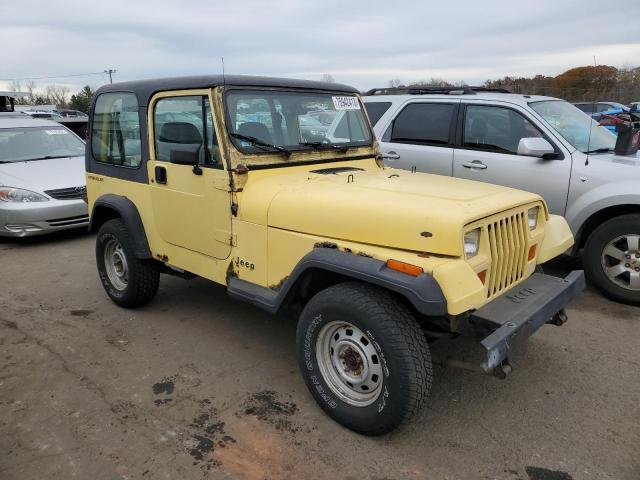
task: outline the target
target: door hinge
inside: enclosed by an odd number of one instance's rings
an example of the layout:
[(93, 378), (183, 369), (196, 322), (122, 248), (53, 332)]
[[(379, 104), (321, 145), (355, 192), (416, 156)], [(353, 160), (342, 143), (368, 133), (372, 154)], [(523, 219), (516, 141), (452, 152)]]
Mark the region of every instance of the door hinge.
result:
[(214, 235), (215, 240), (219, 242), (227, 245), (236, 246), (237, 240), (237, 235), (227, 230), (217, 229)]
[(226, 191), (231, 191), (230, 182), (229, 178), (227, 177), (219, 176), (221, 177), (214, 177), (213, 180), (213, 184), (214, 188), (219, 190)]

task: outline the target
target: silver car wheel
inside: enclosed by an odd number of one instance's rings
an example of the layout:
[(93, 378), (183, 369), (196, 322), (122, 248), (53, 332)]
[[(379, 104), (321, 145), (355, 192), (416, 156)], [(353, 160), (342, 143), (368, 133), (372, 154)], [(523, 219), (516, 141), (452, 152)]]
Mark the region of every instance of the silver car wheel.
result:
[(383, 380), (383, 372), (381, 362), (381, 354), (370, 339), (358, 328), (348, 322), (340, 321), (333, 321), (324, 326), (319, 333), (316, 343), (316, 359), (323, 378), (333, 393), (346, 403), (358, 407), (368, 406), (378, 398), (382, 390)]
[(640, 235), (628, 234), (616, 238), (607, 244), (602, 253), (601, 260), (602, 266), (605, 273), (610, 280), (617, 285), (629, 290), (636, 291), (640, 291)]
[(125, 290), (128, 284), (128, 267), (126, 257), (120, 243), (116, 240), (112, 238), (107, 241), (104, 248), (104, 259), (105, 269), (110, 282), (117, 290), (121, 291)]

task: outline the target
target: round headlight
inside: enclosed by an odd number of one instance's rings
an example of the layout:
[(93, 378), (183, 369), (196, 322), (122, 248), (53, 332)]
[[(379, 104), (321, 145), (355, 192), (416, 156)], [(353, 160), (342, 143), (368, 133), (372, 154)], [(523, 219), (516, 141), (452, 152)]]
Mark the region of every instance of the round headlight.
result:
[(471, 258), (475, 256), (478, 252), (479, 248), (480, 236), (481, 228), (477, 228), (465, 233), (464, 238), (464, 250), (466, 258)]
[(534, 230), (537, 226), (539, 210), (539, 206), (537, 206), (530, 209), (529, 208), (528, 215), (528, 225), (530, 230)]
[(9, 187), (0, 187), (0, 201), (6, 202), (19, 203), (35, 202), (48, 201), (49, 199), (43, 195), (38, 193), (27, 190)]

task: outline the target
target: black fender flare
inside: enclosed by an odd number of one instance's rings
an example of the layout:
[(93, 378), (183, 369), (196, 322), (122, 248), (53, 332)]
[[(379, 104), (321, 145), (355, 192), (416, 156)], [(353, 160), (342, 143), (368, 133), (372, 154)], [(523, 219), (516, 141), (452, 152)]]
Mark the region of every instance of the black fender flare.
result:
[(405, 298), (421, 314), (429, 316), (442, 316), (447, 314), (447, 303), (439, 284), (431, 275), (424, 273), (414, 277), (388, 268), (385, 262), (369, 257), (342, 251), (332, 248), (316, 248), (303, 257), (279, 288), (275, 289), (263, 287), (232, 276), (228, 279), (227, 291), (230, 296), (243, 300), (273, 313), (278, 311), (302, 274), (311, 269), (323, 270), (382, 287), (392, 291)]
[(115, 218), (120, 218), (124, 223), (128, 231), (132, 238), (134, 247), (134, 254), (137, 258), (144, 259), (148, 259), (152, 257), (143, 223), (137, 208), (131, 200), (123, 196), (112, 194), (106, 194), (101, 196), (94, 202), (90, 219), (89, 231), (95, 231), (106, 221)]

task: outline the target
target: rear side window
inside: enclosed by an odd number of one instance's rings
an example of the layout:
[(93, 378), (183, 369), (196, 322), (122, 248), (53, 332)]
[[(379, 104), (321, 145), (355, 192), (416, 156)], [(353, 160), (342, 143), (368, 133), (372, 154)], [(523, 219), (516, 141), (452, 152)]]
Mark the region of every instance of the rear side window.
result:
[(393, 123), (390, 142), (431, 145), (448, 145), (451, 124), (454, 113), (454, 104), (430, 103), (413, 103), (404, 108)]
[(136, 168), (140, 166), (141, 158), (140, 126), (137, 100), (134, 94), (117, 92), (102, 94), (97, 98), (93, 114), (93, 119), (91, 135), (91, 148), (93, 156), (96, 161), (124, 167)]
[(366, 102), (364, 105), (372, 125), (375, 126), (382, 116), (385, 114), (392, 104), (391, 102)]

